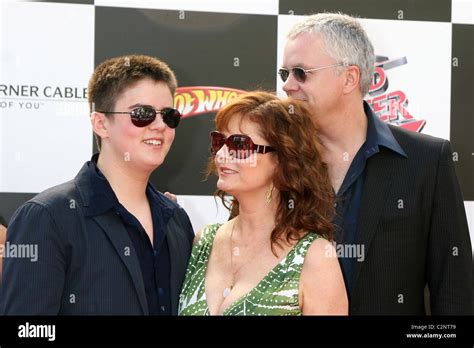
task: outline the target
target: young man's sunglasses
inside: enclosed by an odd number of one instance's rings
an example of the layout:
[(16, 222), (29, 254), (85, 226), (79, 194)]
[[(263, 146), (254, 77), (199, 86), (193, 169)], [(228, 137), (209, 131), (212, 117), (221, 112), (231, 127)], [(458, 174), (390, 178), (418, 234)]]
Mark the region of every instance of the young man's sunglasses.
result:
[(139, 106), (133, 109), (129, 112), (120, 112), (100, 111), (96, 111), (101, 113), (110, 114), (129, 114), (131, 118), (132, 123), (137, 127), (143, 127), (147, 126), (153, 122), (156, 118), (158, 112), (161, 116), (164, 123), (170, 128), (176, 128), (180, 121), (181, 115), (179, 111), (175, 109), (171, 108), (165, 108), (161, 110), (156, 110), (150, 106), (145, 105), (143, 106)]
[(274, 151), (276, 150), (272, 147), (267, 145), (261, 145), (255, 144), (249, 136), (240, 134), (235, 134), (225, 137), (223, 134), (216, 131), (210, 132), (211, 146), (211, 151), (214, 156), (225, 144), (229, 150), (235, 158), (241, 159), (245, 159), (253, 153), (258, 153), (263, 154)]
[(308, 69), (304, 69), (300, 67), (296, 67), (289, 69), (284, 68), (280, 68), (278, 72), (283, 82), (286, 82), (289, 77), (290, 73), (293, 74), (293, 75), (298, 82), (303, 83), (306, 81), (307, 75), (309, 73), (324, 69), (335, 67), (343, 65), (342, 63), (336, 63), (338, 64), (334, 64), (326, 66), (316, 68)]

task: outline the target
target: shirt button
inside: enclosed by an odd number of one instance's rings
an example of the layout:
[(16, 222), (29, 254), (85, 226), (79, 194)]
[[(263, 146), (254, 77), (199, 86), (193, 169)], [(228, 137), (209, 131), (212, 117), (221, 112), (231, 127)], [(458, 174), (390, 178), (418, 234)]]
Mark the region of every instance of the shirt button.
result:
[(336, 208), (337, 207), (337, 203), (334, 203), (334, 207)]

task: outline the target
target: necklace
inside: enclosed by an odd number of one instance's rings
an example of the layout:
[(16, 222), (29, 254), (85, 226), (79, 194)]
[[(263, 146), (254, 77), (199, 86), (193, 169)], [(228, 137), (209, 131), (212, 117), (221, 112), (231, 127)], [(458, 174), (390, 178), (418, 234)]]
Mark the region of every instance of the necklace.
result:
[[(233, 288), (235, 280), (235, 273), (237, 273), (233, 271), (233, 256), (234, 252), (232, 247), (232, 243), (233, 235), (236, 223), (236, 219), (233, 224), (230, 236), (230, 254), (231, 272), (232, 278), (230, 286), (225, 288), (223, 292), (223, 297), (225, 298), (229, 295)], [(237, 271), (243, 266), (241, 265)]]
[[(233, 244), (233, 236), (236, 224), (237, 218), (233, 221), (233, 224), (230, 236), (230, 261), (231, 267), (230, 267), (232, 279), (230, 285), (223, 290), (223, 297), (226, 298), (231, 292), (234, 286), (235, 280), (235, 274), (237, 274), (246, 263), (242, 263), (234, 272), (233, 259), (233, 254), (240, 255), (240, 250), (236, 246), (237, 252), (234, 251)], [(264, 241), (252, 246), (250, 250), (252, 252), (248, 255), (255, 255), (255, 250), (261, 250), (265, 245), (266, 241)]]

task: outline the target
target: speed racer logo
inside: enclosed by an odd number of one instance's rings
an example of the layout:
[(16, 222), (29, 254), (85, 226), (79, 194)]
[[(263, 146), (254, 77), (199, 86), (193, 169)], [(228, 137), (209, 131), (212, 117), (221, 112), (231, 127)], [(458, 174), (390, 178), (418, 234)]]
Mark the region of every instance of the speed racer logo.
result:
[(190, 117), (206, 113), (215, 112), (227, 104), (241, 94), (245, 93), (245, 91), (237, 89), (219, 87), (205, 86), (193, 86), (191, 87), (181, 87), (177, 89), (174, 99), (175, 108), (180, 111), (184, 118)]
[(377, 55), (374, 75), (371, 87), (368, 94), (371, 98), (366, 100), (376, 114), (381, 120), (415, 132), (421, 132), (427, 120), (417, 119), (406, 109), (408, 105), (408, 100), (406, 94), (400, 90), (392, 91), (387, 93), (389, 82), (385, 71), (408, 63), (406, 57), (391, 60), (387, 57)]

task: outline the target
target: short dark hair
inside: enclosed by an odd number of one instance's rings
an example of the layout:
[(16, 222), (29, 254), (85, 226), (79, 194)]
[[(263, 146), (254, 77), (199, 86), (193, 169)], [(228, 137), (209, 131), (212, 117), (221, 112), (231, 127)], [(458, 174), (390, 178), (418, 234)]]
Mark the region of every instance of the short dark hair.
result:
[[(112, 58), (105, 61), (96, 67), (88, 85), (88, 100), (91, 114), (94, 110), (113, 111), (117, 99), (124, 89), (136, 82), (145, 78), (150, 78), (157, 82), (164, 82), (168, 87), (173, 96), (177, 87), (177, 81), (174, 73), (166, 63), (154, 57), (143, 55), (129, 55)], [(101, 138), (96, 135), (97, 143), (100, 151), (101, 142)]]

